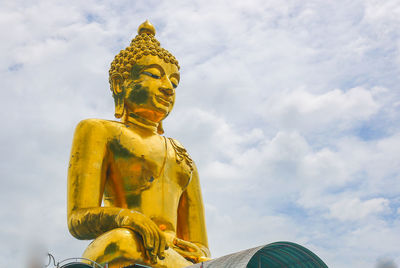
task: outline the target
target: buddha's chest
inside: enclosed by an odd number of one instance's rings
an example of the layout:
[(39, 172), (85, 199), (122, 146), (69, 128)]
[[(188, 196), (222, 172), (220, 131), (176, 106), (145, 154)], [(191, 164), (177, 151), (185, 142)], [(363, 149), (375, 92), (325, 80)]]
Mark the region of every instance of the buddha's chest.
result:
[[(125, 203), (128, 207), (137, 206), (142, 202), (144, 198), (159, 199), (164, 196), (169, 199), (175, 199), (174, 204), (178, 200), (181, 194), (190, 181), (192, 171), (191, 166), (181, 159), (179, 149), (173, 141), (157, 135), (145, 138), (131, 133), (124, 133), (124, 134), (109, 141), (107, 150), (108, 154), (108, 159), (106, 175), (106, 180), (105, 197), (123, 206)], [(158, 200), (164, 202), (167, 200)]]

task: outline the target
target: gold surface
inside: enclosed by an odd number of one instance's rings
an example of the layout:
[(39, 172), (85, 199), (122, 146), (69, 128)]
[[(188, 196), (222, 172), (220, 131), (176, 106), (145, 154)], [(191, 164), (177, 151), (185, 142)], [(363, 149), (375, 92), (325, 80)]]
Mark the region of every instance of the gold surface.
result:
[(155, 29), (148, 21), (139, 27), (139, 34), (127, 49), (120, 52), (113, 61), (110, 71), (110, 83), (115, 102), (115, 114), (122, 122), (94, 119), (82, 120), (76, 128), (72, 148), (68, 176), (68, 226), (71, 234), (78, 239), (94, 239), (82, 255), (101, 264), (109, 263), (109, 267), (121, 267), (134, 263), (139, 263), (159, 267), (179, 268), (188, 266), (195, 262), (208, 260), (210, 256), (207, 239), (203, 206), (197, 169), (183, 146), (176, 140), (162, 136), (161, 122), (171, 111), (175, 101), (175, 89), (179, 82), (179, 65), (175, 58), (167, 51), (159, 47), (158, 41), (154, 39)]

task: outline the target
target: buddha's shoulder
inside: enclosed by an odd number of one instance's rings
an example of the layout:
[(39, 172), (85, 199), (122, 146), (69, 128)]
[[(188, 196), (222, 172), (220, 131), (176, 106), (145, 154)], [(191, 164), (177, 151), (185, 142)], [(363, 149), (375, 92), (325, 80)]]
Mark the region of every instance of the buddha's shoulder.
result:
[(124, 126), (122, 123), (116, 121), (100, 119), (85, 119), (81, 121), (77, 124), (76, 130), (79, 131), (86, 131), (84, 132), (91, 131), (97, 131), (95, 132), (102, 131), (111, 132), (115, 130), (117, 130)]
[(177, 140), (172, 138), (168, 138), (175, 152), (176, 161), (179, 163), (180, 163), (183, 161), (189, 166), (192, 171), (193, 169), (193, 161), (184, 146)]
[(182, 150), (186, 151), (185, 147), (176, 139), (169, 137), (168, 138), (168, 139), (170, 142), (173, 148), (180, 148), (178, 149)]

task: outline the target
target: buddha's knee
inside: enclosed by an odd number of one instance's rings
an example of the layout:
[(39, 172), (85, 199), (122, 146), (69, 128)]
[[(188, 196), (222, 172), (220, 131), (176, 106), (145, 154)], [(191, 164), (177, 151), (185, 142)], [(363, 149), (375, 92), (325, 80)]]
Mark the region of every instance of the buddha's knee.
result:
[(142, 241), (139, 235), (127, 228), (118, 228), (107, 232), (96, 238), (87, 248), (83, 254), (83, 257), (94, 261), (101, 264), (109, 263), (110, 264), (119, 264), (135, 262), (145, 264), (145, 253)]

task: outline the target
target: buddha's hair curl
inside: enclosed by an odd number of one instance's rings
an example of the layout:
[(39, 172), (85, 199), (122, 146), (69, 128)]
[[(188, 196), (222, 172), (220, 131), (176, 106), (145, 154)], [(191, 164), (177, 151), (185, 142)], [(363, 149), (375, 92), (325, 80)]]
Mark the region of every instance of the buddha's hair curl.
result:
[(177, 65), (178, 71), (180, 68), (178, 62), (174, 56), (168, 51), (160, 46), (160, 42), (154, 37), (155, 33), (154, 27), (146, 21), (146, 22), (139, 26), (138, 35), (133, 39), (128, 47), (118, 53), (115, 57), (111, 64), (111, 67), (109, 71), (110, 82), (111, 84), (111, 77), (116, 74), (120, 74), (124, 79), (129, 78), (131, 70), (133, 66), (138, 60), (144, 56), (149, 55), (157, 56), (163, 60), (167, 63), (171, 63)]

